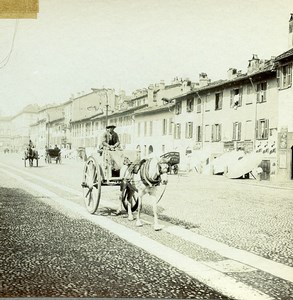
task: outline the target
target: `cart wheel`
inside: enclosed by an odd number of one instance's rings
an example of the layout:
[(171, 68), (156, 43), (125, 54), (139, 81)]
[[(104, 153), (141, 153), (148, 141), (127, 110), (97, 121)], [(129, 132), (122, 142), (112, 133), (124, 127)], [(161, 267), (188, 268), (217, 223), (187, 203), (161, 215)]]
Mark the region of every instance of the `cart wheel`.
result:
[(179, 170), (178, 165), (174, 165), (174, 174), (177, 175)]
[[(137, 198), (136, 194), (135, 192), (131, 199), (131, 209), (133, 213), (138, 207), (138, 196)], [(128, 209), (128, 203), (127, 199), (128, 195), (128, 191), (129, 190), (125, 189), (122, 196), (122, 202), (124, 207), (127, 212)]]
[(38, 158), (36, 158), (36, 167), (38, 167)]
[(101, 193), (101, 180), (102, 182), (100, 167), (94, 158), (90, 156), (86, 162), (85, 165), (84, 169), (82, 186), (83, 188), (85, 204), (88, 211), (92, 214), (94, 214), (97, 210), (99, 205)]

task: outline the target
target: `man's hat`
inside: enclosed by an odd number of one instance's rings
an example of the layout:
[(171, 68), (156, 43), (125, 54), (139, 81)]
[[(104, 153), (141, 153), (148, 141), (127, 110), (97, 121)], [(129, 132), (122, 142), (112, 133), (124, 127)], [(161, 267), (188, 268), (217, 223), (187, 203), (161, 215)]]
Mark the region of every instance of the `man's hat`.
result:
[(107, 128), (106, 129), (112, 128), (116, 128), (116, 126), (114, 125), (109, 125), (105, 127)]

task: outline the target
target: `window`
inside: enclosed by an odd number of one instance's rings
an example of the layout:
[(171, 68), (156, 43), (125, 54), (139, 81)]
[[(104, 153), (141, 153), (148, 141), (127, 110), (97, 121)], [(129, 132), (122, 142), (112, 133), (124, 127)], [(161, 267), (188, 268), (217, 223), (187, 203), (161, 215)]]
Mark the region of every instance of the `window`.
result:
[(222, 102), (223, 96), (222, 92), (218, 93), (215, 93), (215, 110), (221, 110), (222, 108)]
[(253, 101), (252, 102), (253, 98), (253, 94), (254, 88), (252, 85), (253, 84), (248, 84), (247, 87), (247, 95), (245, 103), (247, 104), (251, 104)]
[(232, 140), (237, 141), (241, 140), (241, 122), (234, 122), (233, 125), (233, 135)]
[(288, 65), (283, 66), (277, 69), (277, 79), (278, 87), (281, 88), (285, 88), (290, 87), (292, 83), (291, 84), (292, 78), (292, 64), (288, 64)]
[(269, 133), (269, 120), (267, 119), (260, 119), (262, 120), (258, 120), (256, 126), (256, 138), (259, 139), (268, 139)]
[(201, 106), (202, 102), (200, 98), (197, 98), (196, 102), (198, 103), (196, 105), (197, 109), (197, 113), (201, 113)]
[(202, 140), (202, 127), (201, 126), (197, 126), (196, 129), (196, 140), (197, 142), (201, 142)]
[(180, 139), (181, 137), (181, 124), (179, 123), (177, 123), (175, 127), (175, 139)]
[(186, 125), (185, 137), (189, 139), (193, 137), (193, 123), (191, 122), (187, 122)]
[(139, 122), (137, 125), (137, 136), (140, 136), (141, 127), (141, 123)]
[(188, 112), (192, 112), (194, 108), (194, 99), (187, 99), (187, 103), (186, 110)]
[(263, 83), (258, 83), (257, 86), (257, 102), (260, 103), (265, 102), (266, 100), (266, 94), (267, 86), (267, 82), (261, 82)]
[(205, 125), (205, 140), (206, 142), (210, 141), (210, 125)]
[(144, 125), (144, 136), (147, 136), (147, 123), (145, 120)]
[(245, 126), (245, 140), (252, 140), (253, 138), (253, 127), (252, 120), (247, 120)]
[(230, 92), (230, 107), (236, 109), (240, 106), (242, 105), (242, 97), (243, 91), (242, 93), (242, 88), (235, 88), (237, 89), (232, 89)]
[(173, 123), (173, 119), (171, 117), (169, 120), (169, 135), (172, 135), (173, 130), (172, 132), (173, 127), (172, 129), (173, 125), (172, 127)]
[(182, 110), (182, 103), (181, 102), (177, 102), (175, 105), (175, 114), (178, 114), (176, 115), (181, 114)]
[(167, 135), (167, 119), (163, 119), (162, 122), (162, 133), (163, 135)]
[(216, 124), (212, 125), (212, 141), (215, 142), (221, 141), (221, 124)]
[(210, 111), (210, 104), (211, 106), (210, 102), (211, 103), (208, 98), (208, 96), (206, 96), (205, 101), (205, 111)]
[(149, 124), (149, 135), (152, 136), (153, 128), (153, 121), (150, 121)]

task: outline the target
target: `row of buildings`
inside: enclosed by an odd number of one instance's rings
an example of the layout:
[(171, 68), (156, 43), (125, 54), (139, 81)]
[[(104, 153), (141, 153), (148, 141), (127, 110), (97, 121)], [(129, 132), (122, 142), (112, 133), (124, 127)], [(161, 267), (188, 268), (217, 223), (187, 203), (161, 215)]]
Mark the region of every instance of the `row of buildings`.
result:
[(200, 73), (198, 82), (176, 78), (169, 84), (161, 82), (136, 91), (129, 97), (123, 91), (117, 95), (113, 89), (94, 89), (89, 93), (80, 95), (58, 105), (50, 105), (41, 108), (36, 105), (30, 105), (14, 116), (0, 118), (0, 150), (19, 151), (25, 148), (30, 138), (39, 150), (48, 145), (57, 145), (69, 149), (85, 148), (90, 153), (101, 143), (101, 138), (107, 124), (115, 124), (123, 147), (127, 149), (137, 149), (145, 156), (152, 152), (161, 153), (172, 151), (179, 151), (183, 160), (187, 157), (203, 162), (203, 166), (207, 165), (215, 158), (227, 151), (242, 150), (247, 153), (255, 151), (263, 153), (263, 160), (261, 166), (263, 170), (262, 179), (273, 180), (293, 180), (293, 98), (292, 75), (293, 49), (293, 14), (289, 21), (289, 50), (267, 60), (261, 60), (255, 55), (249, 60), (247, 71), (243, 73), (233, 68), (228, 69), (227, 79), (212, 82), (205, 73)]

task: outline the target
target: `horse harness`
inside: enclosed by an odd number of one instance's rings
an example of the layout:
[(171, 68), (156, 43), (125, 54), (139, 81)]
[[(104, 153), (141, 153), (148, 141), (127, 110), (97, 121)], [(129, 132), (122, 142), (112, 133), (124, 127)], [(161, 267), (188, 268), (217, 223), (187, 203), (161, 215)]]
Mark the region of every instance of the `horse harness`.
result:
[[(159, 169), (159, 173), (157, 177), (158, 178), (151, 178), (149, 175), (149, 171), (148, 173), (150, 162), (151, 160), (149, 159), (147, 160), (145, 160), (145, 162), (141, 164), (140, 169), (140, 174), (142, 182), (147, 186), (152, 187), (152, 186), (156, 186), (160, 185), (161, 179), (160, 173), (160, 169)], [(158, 167), (160, 168), (160, 166)]]

